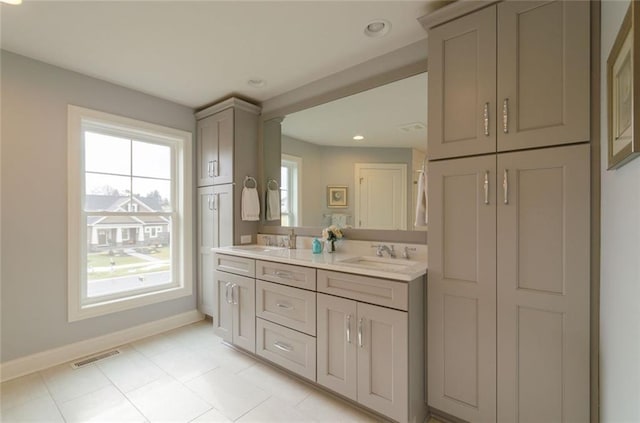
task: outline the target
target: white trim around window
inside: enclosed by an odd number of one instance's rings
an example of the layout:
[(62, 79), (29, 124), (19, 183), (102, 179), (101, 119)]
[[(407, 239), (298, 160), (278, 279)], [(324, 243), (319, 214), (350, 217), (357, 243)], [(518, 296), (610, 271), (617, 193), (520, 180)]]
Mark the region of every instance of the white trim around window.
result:
[[(68, 167), (68, 321), (75, 321), (139, 307), (191, 295), (193, 294), (192, 245), (193, 224), (192, 219), (193, 185), (191, 168), (192, 158), (192, 133), (80, 107), (68, 105), (68, 147), (67, 151)], [(140, 289), (129, 292), (125, 295), (108, 295), (95, 298), (87, 298), (87, 254), (89, 246), (87, 240), (87, 213), (84, 208), (85, 189), (84, 136), (85, 128), (98, 128), (105, 133), (130, 136), (143, 141), (150, 140), (160, 144), (171, 146), (173, 156), (172, 163), (172, 178), (175, 178), (175, 188), (172, 193), (172, 211), (159, 213), (171, 218), (171, 283), (159, 286), (154, 289)]]
[(289, 168), (289, 181), (286, 182), (289, 190), (288, 195), (288, 199), (289, 219), (288, 226), (303, 226), (302, 205), (302, 181), (303, 161), (301, 157), (291, 155), (282, 153), (281, 158), (281, 166)]

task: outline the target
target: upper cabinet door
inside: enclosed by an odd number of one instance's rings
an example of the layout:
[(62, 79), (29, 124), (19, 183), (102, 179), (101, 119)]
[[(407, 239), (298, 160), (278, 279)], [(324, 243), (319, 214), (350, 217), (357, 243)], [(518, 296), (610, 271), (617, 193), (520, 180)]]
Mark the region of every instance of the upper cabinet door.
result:
[(498, 3), (498, 86), (497, 90), (498, 112), (498, 151), (504, 151), (588, 141), (590, 137), (590, 28), (589, 12), (590, 3), (586, 1), (519, 1)]
[(233, 182), (234, 148), (234, 109), (230, 108), (214, 115), (216, 118), (216, 125), (218, 129), (217, 136), (217, 154), (216, 161), (213, 168), (213, 180), (214, 184), (225, 184)]
[(197, 138), (196, 142), (197, 170), (198, 187), (213, 185), (213, 164), (215, 156), (215, 141), (217, 134), (217, 128), (214, 121), (213, 116), (197, 121)]
[(496, 10), (495, 5), (432, 29), (429, 33), (429, 62), (428, 97), (429, 110), (428, 119), (428, 145), (427, 152), (429, 159), (437, 159), (494, 152), (496, 148), (496, 47)]
[(229, 183), (233, 182), (233, 144), (234, 138), (233, 109), (229, 108), (206, 118), (202, 119), (197, 122), (197, 162), (198, 186), (208, 186), (208, 185)]

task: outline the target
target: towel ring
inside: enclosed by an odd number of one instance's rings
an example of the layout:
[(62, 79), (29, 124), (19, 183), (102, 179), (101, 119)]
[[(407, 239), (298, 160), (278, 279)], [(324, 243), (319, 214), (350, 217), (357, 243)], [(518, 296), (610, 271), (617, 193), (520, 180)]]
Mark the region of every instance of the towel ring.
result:
[(277, 181), (273, 179), (269, 179), (267, 184), (267, 188), (270, 189), (274, 189), (270, 187), (272, 183), (275, 184), (275, 189), (273, 190), (279, 190), (279, 186)]
[[(257, 183), (256, 179), (250, 176), (246, 176), (244, 180), (243, 186), (246, 188), (257, 188)], [(253, 182), (254, 186), (255, 187), (251, 187), (247, 186), (247, 182)]]

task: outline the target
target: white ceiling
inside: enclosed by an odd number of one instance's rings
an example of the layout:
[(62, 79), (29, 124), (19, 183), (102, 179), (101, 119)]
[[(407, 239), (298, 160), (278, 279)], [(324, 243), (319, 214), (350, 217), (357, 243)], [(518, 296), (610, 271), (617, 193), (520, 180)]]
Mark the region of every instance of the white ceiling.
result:
[[(425, 151), (427, 143), (427, 74), (423, 73), (328, 103), (287, 115), (282, 122), (282, 131), (285, 135), (314, 144), (347, 147), (383, 147), (414, 148)], [(354, 135), (363, 135), (365, 140), (359, 141), (353, 140)], [(422, 129), (415, 129), (415, 123), (423, 125)], [(415, 130), (405, 131), (402, 127), (411, 127)]]
[[(415, 42), (426, 37), (426, 33), (415, 19), (441, 4), (435, 0), (409, 1), (138, 1), (121, 2), (111, 1), (25, 1), (21, 6), (1, 5), (1, 45), (3, 49), (118, 84), (195, 108), (201, 107), (232, 94), (262, 101)], [(379, 38), (366, 37), (362, 31), (368, 22), (378, 18), (386, 19), (392, 23), (391, 33)], [(264, 78), (268, 85), (260, 89), (246, 85), (249, 78)]]

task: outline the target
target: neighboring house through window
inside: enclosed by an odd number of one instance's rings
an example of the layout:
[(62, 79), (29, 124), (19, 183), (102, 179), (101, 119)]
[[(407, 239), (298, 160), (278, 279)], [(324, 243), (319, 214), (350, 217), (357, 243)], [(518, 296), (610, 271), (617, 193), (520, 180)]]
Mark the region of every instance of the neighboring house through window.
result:
[(69, 317), (71, 321), (108, 313), (192, 294), (191, 245), (191, 214), (192, 190), (190, 133), (69, 105), (69, 146), (68, 151), (69, 175)]

